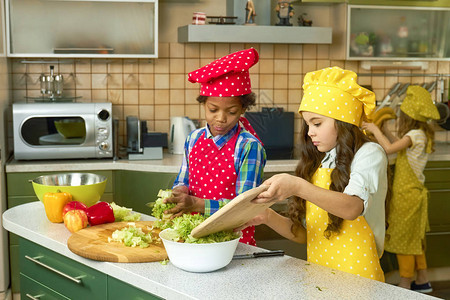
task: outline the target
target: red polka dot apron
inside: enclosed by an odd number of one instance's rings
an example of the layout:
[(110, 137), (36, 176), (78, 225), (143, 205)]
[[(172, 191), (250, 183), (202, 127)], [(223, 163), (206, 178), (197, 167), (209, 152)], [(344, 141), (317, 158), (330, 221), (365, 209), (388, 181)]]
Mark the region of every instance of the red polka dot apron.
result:
[[(364, 277), (384, 282), (384, 274), (380, 265), (374, 236), (364, 217), (360, 216), (356, 219), (352, 221), (344, 220), (339, 235), (332, 235), (328, 240), (323, 234), (329, 221), (327, 212), (315, 205), (307, 201), (306, 206), (307, 248), (307, 261)], [(313, 176), (312, 183), (328, 190), (331, 183), (330, 175), (333, 169), (323, 168), (319, 168)]]
[[(218, 200), (222, 198), (229, 199), (236, 197), (236, 182), (238, 177), (234, 165), (234, 154), (236, 142), (242, 128), (239, 127), (235, 135), (219, 150), (212, 139), (205, 139), (205, 132), (195, 144), (189, 155), (189, 190), (191, 195), (201, 198), (206, 199)], [(255, 229), (254, 225), (243, 229), (243, 235), (240, 242), (255, 246), (256, 242), (254, 238)]]

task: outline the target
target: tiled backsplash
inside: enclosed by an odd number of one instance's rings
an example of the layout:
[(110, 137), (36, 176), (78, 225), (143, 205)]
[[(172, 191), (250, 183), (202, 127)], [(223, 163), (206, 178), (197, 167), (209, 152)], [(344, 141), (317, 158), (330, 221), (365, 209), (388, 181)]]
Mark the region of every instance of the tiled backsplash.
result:
[[(55, 65), (55, 72), (64, 74), (64, 94), (68, 96), (82, 96), (76, 102), (95, 102), (110, 101), (113, 105), (113, 115), (120, 120), (120, 142), (123, 146), (126, 139), (125, 121), (126, 116), (133, 115), (146, 120), (150, 131), (169, 132), (170, 117), (184, 115), (194, 119), (202, 119), (204, 115), (202, 106), (196, 101), (199, 91), (199, 85), (188, 82), (186, 74), (216, 59), (232, 52), (251, 47), (256, 48), (260, 55), (260, 62), (250, 69), (253, 90), (257, 95), (257, 105), (252, 111), (268, 106), (277, 106), (289, 111), (297, 111), (302, 95), (302, 81), (305, 73), (330, 66), (337, 66), (355, 71), (359, 74), (366, 74), (370, 71), (361, 69), (358, 61), (329, 60), (330, 45), (240, 44), (201, 44), (159, 43), (159, 59), (61, 59), (57, 64), (23, 63), (24, 59), (12, 59), (12, 94), (14, 102), (26, 101), (26, 97), (40, 97), (39, 76), (43, 73), (48, 74), (50, 65)], [(362, 85), (370, 85), (377, 96), (377, 100), (381, 100), (396, 82), (416, 84), (434, 81), (436, 77), (421, 76), (428, 74), (450, 74), (450, 61), (429, 62), (429, 68), (425, 71), (410, 71), (400, 70), (376, 71), (387, 76), (358, 76), (358, 82)], [(437, 128), (436, 141), (450, 142), (450, 132)], [(412, 74), (416, 76), (398, 76), (397, 74)], [(296, 118), (296, 133), (300, 123)], [(446, 80), (446, 93), (448, 93), (448, 81)], [(431, 97), (436, 98), (435, 90)]]

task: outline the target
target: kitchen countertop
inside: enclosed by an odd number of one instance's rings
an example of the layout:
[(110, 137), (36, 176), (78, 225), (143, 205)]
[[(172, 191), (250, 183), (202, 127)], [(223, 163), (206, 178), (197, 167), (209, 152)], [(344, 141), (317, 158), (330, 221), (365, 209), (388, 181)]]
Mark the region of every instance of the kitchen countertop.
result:
[[(110, 159), (54, 160), (18, 161), (13, 159), (6, 163), (6, 173), (25, 172), (56, 172), (98, 170), (124, 170), (150, 172), (178, 173), (182, 160), (183, 155), (176, 155), (164, 153), (162, 160), (134, 160), (122, 159), (115, 161)], [(298, 160), (268, 160), (264, 170), (265, 173), (271, 173), (294, 172), (297, 165)], [(429, 156), (429, 161), (450, 161), (450, 143), (440, 143), (435, 145), (436, 151)]]
[[(170, 263), (163, 265), (158, 262), (148, 263), (114, 263), (89, 260), (72, 253), (67, 247), (67, 243), (70, 233), (62, 223), (52, 223), (47, 220), (42, 202), (36, 201), (11, 208), (3, 214), (3, 227), (7, 230), (64, 256), (160, 297), (168, 299), (323, 299), (436, 299), (436, 298), (387, 284), (331, 269), (288, 256), (238, 260), (234, 260), (226, 267), (212, 273), (191, 273), (178, 269)], [(239, 243), (236, 254), (245, 254), (263, 250), (263, 249)], [(142, 220), (152, 220), (150, 216), (142, 215)]]

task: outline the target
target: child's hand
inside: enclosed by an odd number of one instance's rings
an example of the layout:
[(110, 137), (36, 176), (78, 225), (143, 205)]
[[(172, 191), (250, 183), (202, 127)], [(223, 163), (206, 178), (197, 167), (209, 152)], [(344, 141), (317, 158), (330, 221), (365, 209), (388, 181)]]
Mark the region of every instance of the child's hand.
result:
[(240, 231), (249, 226), (255, 226), (259, 225), (264, 224), (267, 222), (268, 216), (270, 209), (266, 209), (264, 212), (259, 215), (256, 216), (252, 219), (247, 222), (241, 226), (233, 230), (233, 231), (237, 232)]
[(372, 123), (362, 122), (362, 129), (369, 131), (373, 133), (380, 130), (379, 129), (374, 123)]
[(288, 174), (284, 173), (275, 175), (270, 178), (263, 183), (265, 185), (269, 185), (269, 189), (266, 191), (259, 194), (252, 202), (256, 203), (277, 202), (282, 201), (297, 193), (296, 192), (301, 188), (301, 178)]
[(182, 214), (189, 213), (199, 210), (198, 205), (197, 198), (193, 196), (189, 195), (188, 190), (181, 189), (175, 188), (172, 192), (172, 197), (164, 199), (162, 203), (176, 203), (176, 206), (164, 212), (166, 214), (172, 214), (171, 219), (181, 216)]

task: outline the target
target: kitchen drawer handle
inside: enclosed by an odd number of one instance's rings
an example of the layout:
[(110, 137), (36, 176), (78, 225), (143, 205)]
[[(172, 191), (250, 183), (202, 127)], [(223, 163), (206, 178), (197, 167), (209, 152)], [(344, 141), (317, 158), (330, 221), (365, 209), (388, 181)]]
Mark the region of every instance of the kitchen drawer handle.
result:
[(27, 293), (26, 296), (28, 298), (34, 300), (39, 300), (39, 298), (40, 298), (45, 295), (41, 294), (39, 295), (33, 296)]
[(78, 284), (81, 284), (82, 282), (80, 279), (73, 277), (62, 272), (43, 263), (37, 260), (43, 256), (39, 256), (34, 258), (30, 257), (27, 255), (25, 255), (25, 258), (39, 265), (64, 277)]

